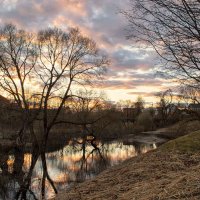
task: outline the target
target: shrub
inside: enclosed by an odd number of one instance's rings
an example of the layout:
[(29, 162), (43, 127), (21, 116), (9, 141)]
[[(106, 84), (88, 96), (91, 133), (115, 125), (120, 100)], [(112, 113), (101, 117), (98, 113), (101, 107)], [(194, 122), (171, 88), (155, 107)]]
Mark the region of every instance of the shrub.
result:
[(137, 126), (139, 127), (143, 127), (143, 131), (149, 131), (154, 129), (154, 125), (152, 116), (149, 111), (145, 111), (141, 113), (138, 117), (136, 121), (136, 128)]

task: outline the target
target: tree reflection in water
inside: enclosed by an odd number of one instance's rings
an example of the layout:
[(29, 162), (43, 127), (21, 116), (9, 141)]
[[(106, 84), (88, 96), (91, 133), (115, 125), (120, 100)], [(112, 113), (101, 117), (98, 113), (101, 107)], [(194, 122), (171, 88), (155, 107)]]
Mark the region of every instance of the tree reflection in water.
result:
[(1, 169), (0, 176), (0, 199), (17, 199), (22, 200), (29, 199), (27, 200), (36, 199), (48, 199), (54, 196), (56, 192), (68, 188), (78, 182), (82, 182), (93, 177), (108, 167), (119, 163), (128, 158), (135, 156), (140, 153), (144, 153), (155, 148), (155, 144), (148, 145), (143, 144), (125, 145), (121, 142), (117, 141), (107, 142), (99, 142), (94, 138), (89, 140), (86, 138), (71, 139), (62, 149), (52, 152), (48, 152), (44, 155), (39, 154), (38, 148), (34, 148), (31, 153), (25, 153), (17, 149), (14, 150), (12, 154), (4, 152), (3, 154), (0, 154), (0, 165)]

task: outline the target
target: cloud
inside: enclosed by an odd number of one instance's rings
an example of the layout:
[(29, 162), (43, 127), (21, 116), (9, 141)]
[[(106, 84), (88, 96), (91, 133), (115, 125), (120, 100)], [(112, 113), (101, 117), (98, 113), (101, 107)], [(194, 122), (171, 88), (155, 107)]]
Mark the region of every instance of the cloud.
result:
[(96, 41), (101, 51), (106, 53), (110, 58), (112, 62), (105, 77), (105, 80), (101, 87), (111, 89), (128, 89), (126, 90), (134, 89), (141, 86), (150, 85), (156, 87), (161, 87), (165, 82), (164, 80), (155, 78), (152, 72), (156, 63), (156, 57), (154, 51), (147, 49), (140, 49), (135, 46), (131, 46), (130, 41), (127, 41), (125, 36), (126, 34), (125, 29), (127, 24), (126, 20), (119, 12), (120, 9), (127, 9), (129, 0), (80, 0), (3, 0), (0, 9), (0, 24), (11, 23), (11, 22), (27, 30), (37, 30), (52, 26), (56, 26), (65, 29), (68, 27), (79, 27), (83, 34), (87, 35)]
[(133, 49), (129, 48), (128, 50), (124, 48), (119, 48), (112, 53), (112, 58), (114, 63), (115, 69), (124, 67), (123, 68), (124, 70), (128, 69), (135, 70), (139, 69), (145, 71), (152, 69), (153, 69), (156, 64), (155, 59), (156, 56), (154, 52), (148, 50), (142, 49)]
[(135, 78), (134, 79), (130, 80), (132, 79), (122, 80), (124, 79), (118, 80), (105, 80), (102, 82), (96, 82), (96, 87), (104, 88), (115, 89), (125, 89), (127, 90), (132, 89), (136, 89), (138, 87), (142, 86), (146, 86), (146, 88), (151, 87), (161, 87), (163, 82), (161, 81), (163, 80), (155, 79), (147, 79), (141, 78), (143, 79), (137, 78), (139, 79)]
[(144, 97), (151, 97), (149, 96), (154, 97), (155, 97), (157, 93), (158, 92), (139, 92), (135, 91), (137, 92), (128, 92), (129, 95), (136, 95)]

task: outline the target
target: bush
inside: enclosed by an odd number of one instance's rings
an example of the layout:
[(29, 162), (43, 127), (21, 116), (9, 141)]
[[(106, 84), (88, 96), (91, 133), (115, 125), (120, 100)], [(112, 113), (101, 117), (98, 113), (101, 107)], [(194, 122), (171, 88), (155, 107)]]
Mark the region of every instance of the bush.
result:
[(145, 111), (141, 113), (138, 117), (135, 124), (137, 126), (135, 127), (140, 127), (140, 130), (142, 126), (144, 132), (145, 131), (149, 131), (154, 129), (154, 125), (152, 116), (150, 112), (149, 111)]

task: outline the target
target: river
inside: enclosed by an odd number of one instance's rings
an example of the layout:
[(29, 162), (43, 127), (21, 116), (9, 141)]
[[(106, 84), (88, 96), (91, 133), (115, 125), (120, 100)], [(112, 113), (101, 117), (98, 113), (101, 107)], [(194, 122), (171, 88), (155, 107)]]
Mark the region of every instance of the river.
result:
[[(97, 141), (95, 144), (97, 148), (93, 147), (90, 142), (85, 142), (80, 138), (68, 140), (63, 147), (55, 151), (46, 153), (46, 162), (49, 175), (55, 186), (58, 191), (64, 190), (68, 189), (75, 184), (93, 178), (102, 171), (109, 167), (119, 164), (125, 160), (156, 148), (158, 144), (154, 141), (148, 141), (148, 143), (142, 143), (133, 141), (128, 143), (121, 140), (105, 141), (107, 142)], [(1, 155), (0, 182), (0, 199), (5, 200), (10, 200), (15, 199), (17, 194), (19, 199), (22, 199), (22, 195), (24, 190), (25, 198), (29, 200), (34, 199), (41, 199), (41, 190), (43, 167), (41, 160), (41, 156), (37, 157), (34, 167), (31, 170), (31, 165), (32, 155), (28, 152), (22, 154), (16, 153), (5, 155), (7, 154)], [(45, 181), (45, 199), (50, 199), (54, 197), (55, 193), (49, 181)], [(30, 181), (25, 182), (26, 178), (30, 175)], [(6, 161), (6, 165), (1, 164)], [(25, 187), (27, 183), (29, 187)]]

